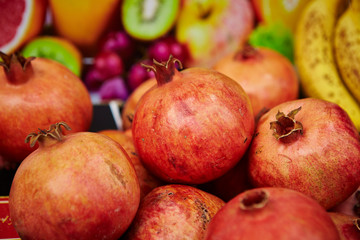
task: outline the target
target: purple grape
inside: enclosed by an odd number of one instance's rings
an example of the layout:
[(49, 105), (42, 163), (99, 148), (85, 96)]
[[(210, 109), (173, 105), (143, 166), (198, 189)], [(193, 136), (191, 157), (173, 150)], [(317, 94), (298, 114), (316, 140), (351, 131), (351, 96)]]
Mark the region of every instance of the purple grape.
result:
[(100, 51), (95, 57), (94, 62), (94, 66), (104, 79), (105, 80), (122, 74), (124, 70), (124, 67), (123, 62), (119, 55), (114, 52), (110, 51)]
[(108, 33), (103, 40), (100, 49), (103, 51), (112, 51), (117, 53), (121, 58), (126, 59), (132, 56), (135, 50), (135, 44), (133, 39), (124, 31), (115, 31)]
[(114, 77), (116, 78), (109, 79), (104, 82), (100, 88), (99, 93), (100, 96), (102, 100), (108, 100), (121, 99), (121, 100), (125, 101), (129, 95), (129, 92), (126, 86), (126, 84), (123, 78), (119, 77)]
[(135, 90), (141, 83), (150, 78), (154, 77), (154, 73), (151, 71), (149, 71), (144, 67), (140, 64), (143, 63), (148, 65), (152, 65), (152, 61), (148, 60), (146, 61), (144, 61), (133, 64), (129, 70), (128, 74), (128, 78), (127, 82), (129, 87), (131, 91)]
[(158, 61), (159, 62), (167, 61), (171, 53), (170, 47), (166, 42), (162, 41), (158, 41), (149, 47), (149, 57), (151, 60), (154, 59)]
[(91, 66), (89, 70), (85, 75), (84, 80), (84, 82), (88, 89), (92, 91), (97, 90), (99, 89), (102, 84), (105, 80), (104, 78), (98, 70), (93, 66)]
[(167, 36), (156, 41), (150, 46), (148, 52), (150, 60), (154, 59), (160, 62), (169, 60), (168, 59), (170, 54), (171, 54), (182, 62), (186, 61), (189, 55), (188, 54), (187, 48), (182, 44), (177, 41), (173, 36)]

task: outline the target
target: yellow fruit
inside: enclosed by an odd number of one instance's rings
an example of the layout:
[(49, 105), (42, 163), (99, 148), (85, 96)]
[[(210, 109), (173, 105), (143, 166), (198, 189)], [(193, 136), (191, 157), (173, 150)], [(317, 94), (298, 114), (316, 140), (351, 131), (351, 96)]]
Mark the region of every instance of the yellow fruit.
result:
[(339, 19), (336, 26), (334, 38), (334, 45), (336, 60), (343, 80), (345, 84), (356, 99), (360, 104), (360, 0), (353, 0), (351, 4), (345, 12)]
[(338, 72), (333, 51), (333, 43), (332, 39), (334, 32), (336, 22), (339, 16), (345, 9), (347, 1), (341, 0), (313, 0), (307, 4), (300, 16), (295, 35), (295, 61), (300, 77), (301, 88), (305, 96), (323, 99), (337, 104), (347, 112), (358, 130), (360, 130), (360, 108), (357, 102), (353, 97), (344, 84)]

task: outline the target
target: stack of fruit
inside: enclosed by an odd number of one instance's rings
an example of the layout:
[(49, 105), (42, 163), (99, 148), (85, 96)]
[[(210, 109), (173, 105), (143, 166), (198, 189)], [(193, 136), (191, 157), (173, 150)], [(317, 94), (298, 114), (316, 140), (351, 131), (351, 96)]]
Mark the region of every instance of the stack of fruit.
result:
[[(70, 10), (68, 1), (49, 0), (55, 36), (31, 35), (26, 41), (14, 34), (1, 48), (8, 53), (20, 49), (24, 55), (1, 53), (0, 73), (0, 158), (2, 162), (15, 163), (16, 171), (9, 194), (9, 209), (11, 222), (22, 239), (307, 239), (360, 239), (360, 135), (360, 107), (358, 99), (359, 59), (355, 48), (359, 43), (360, 0), (353, 0), (350, 5), (341, 0), (286, 1), (285, 11), (299, 14), (295, 21), (285, 21), (290, 15), (284, 14), (282, 20), (266, 17), (269, 12), (267, 2), (241, 0), (215, 1), (208, 0), (158, 1), (119, 1), (101, 1), (75, 2)], [(92, 90), (98, 90), (103, 100), (122, 99), (122, 129), (107, 129), (90, 133), (89, 126), (93, 116), (91, 94)], [(86, 9), (92, 4), (97, 4), (90, 18), (86, 21)], [(112, 26), (114, 16), (120, 15), (121, 26)], [(45, 1), (26, 0), (24, 10), (30, 2), (43, 6)], [(73, 19), (64, 16), (63, 10), (69, 10)], [(7, 1), (3, 9), (9, 10), (13, 5)], [(267, 41), (259, 41), (259, 36), (269, 36)], [(19, 33), (28, 27), (20, 23)], [(294, 40), (294, 47), (284, 46)], [(31, 14), (27, 12), (27, 20), (32, 21)], [(281, 26), (280, 34), (274, 26)], [(84, 32), (92, 35), (84, 39)], [(198, 15), (199, 21), (191, 20)]]

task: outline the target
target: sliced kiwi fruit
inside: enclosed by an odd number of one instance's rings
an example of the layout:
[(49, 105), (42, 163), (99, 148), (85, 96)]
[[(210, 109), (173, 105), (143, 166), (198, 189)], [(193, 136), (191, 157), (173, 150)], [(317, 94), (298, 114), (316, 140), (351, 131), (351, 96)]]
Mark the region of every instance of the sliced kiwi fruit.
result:
[(127, 33), (134, 38), (141, 40), (148, 41), (154, 40), (164, 35), (170, 31), (174, 25), (176, 21), (178, 14), (180, 10), (180, 0), (123, 0), (121, 10), (121, 20), (124, 28)]

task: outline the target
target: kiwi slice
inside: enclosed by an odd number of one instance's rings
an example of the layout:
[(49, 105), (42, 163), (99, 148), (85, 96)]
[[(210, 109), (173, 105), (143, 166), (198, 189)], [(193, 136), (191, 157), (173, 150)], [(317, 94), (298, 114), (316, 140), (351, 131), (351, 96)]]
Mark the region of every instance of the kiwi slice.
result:
[(137, 39), (142, 40), (149, 41), (154, 40), (164, 35), (171, 30), (175, 23), (180, 9), (180, 0), (123, 0), (122, 4), (121, 13), (121, 17), (122, 23), (126, 32), (131, 36)]

